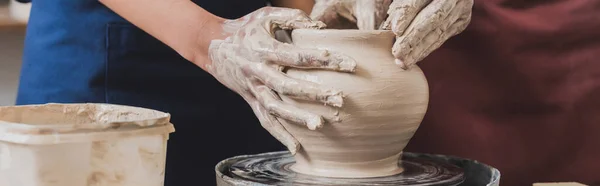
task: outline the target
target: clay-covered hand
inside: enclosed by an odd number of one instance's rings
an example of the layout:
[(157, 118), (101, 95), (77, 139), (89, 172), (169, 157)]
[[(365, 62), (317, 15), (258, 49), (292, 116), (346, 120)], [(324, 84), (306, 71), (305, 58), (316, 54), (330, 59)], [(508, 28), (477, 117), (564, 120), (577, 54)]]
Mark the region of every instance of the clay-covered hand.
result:
[(323, 87), (315, 83), (291, 78), (281, 71), (285, 68), (321, 69), (349, 72), (354, 72), (357, 63), (349, 57), (325, 50), (304, 49), (296, 47), (290, 44), (277, 41), (274, 37), (275, 31), (281, 29), (288, 30), (302, 28), (320, 29), (325, 26), (322, 22), (313, 21), (302, 11), (293, 9), (265, 7), (239, 19), (224, 22), (225, 34), (229, 36), (223, 40), (213, 40), (209, 48), (209, 53), (212, 63), (205, 68), (218, 80), (229, 88), (241, 95), (251, 106), (260, 121), (262, 126), (287, 147), (294, 154), (299, 148), (299, 142), (288, 133), (277, 119), (283, 119), (295, 123), (304, 125), (313, 130), (322, 126), (324, 122), (322, 116), (295, 107), (282, 102), (279, 95), (284, 95), (300, 99), (323, 102), (325, 104), (337, 107), (341, 107), (343, 103), (342, 92), (334, 89)]
[(328, 25), (328, 28), (341, 29), (350, 29), (373, 30), (378, 29), (382, 22), (386, 19), (387, 15), (386, 12), (392, 0), (316, 0), (310, 16), (314, 20), (321, 21)]
[(382, 29), (392, 30), (397, 36), (396, 42), (393, 47), (393, 55), (397, 58), (396, 63), (400, 65), (402, 68), (406, 69), (423, 59), (443, 44), (447, 40), (465, 30), (471, 19), (473, 0), (395, 0), (390, 5), (388, 11), (388, 19), (381, 25)]

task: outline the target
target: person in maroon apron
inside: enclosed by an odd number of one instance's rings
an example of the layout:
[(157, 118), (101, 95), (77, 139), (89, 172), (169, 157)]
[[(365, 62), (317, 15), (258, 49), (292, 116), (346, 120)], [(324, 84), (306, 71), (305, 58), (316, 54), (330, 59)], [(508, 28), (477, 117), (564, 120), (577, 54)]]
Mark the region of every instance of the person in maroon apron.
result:
[(498, 168), (502, 172), (501, 184), (509, 186), (524, 186), (539, 182), (575, 181), (591, 185), (600, 185), (600, 1), (592, 0), (532, 1), (516, 0), (475, 0), (471, 23), (465, 31), (452, 39), (419, 63), (430, 83), (430, 107), (420, 128), (406, 149), (412, 151), (455, 155), (478, 160)]
[[(395, 0), (389, 8), (387, 21), (383, 24), (383, 28), (394, 30), (398, 35), (394, 52), (401, 65), (406, 68), (418, 61), (427, 77), (430, 88), (430, 105), (424, 121), (406, 149), (406, 151), (453, 155), (478, 160), (498, 168), (502, 172), (501, 184), (508, 186), (529, 186), (537, 182), (578, 182), (590, 185), (600, 185), (600, 0), (555, 0), (539, 1), (517, 0), (474, 0), (470, 24), (461, 34), (451, 38), (436, 50), (424, 51), (422, 56), (411, 54), (419, 50), (419, 46), (437, 39), (428, 40), (410, 31), (422, 31), (427, 29), (414, 29), (415, 25), (431, 22), (440, 17), (449, 16), (458, 3), (472, 0)], [(324, 19), (329, 26), (340, 26), (340, 19), (333, 14), (324, 13), (328, 8), (316, 7), (312, 13), (322, 11), (317, 18)], [(429, 24), (442, 33), (447, 32), (449, 27)], [(361, 14), (354, 11), (355, 23), (360, 24)], [(455, 6), (447, 8), (434, 8), (445, 3)], [(376, 15), (387, 6), (375, 6)], [(320, 0), (317, 4), (328, 4), (335, 0)], [(372, 1), (369, 3), (381, 5), (385, 1)], [(418, 42), (406, 44), (416, 38)]]

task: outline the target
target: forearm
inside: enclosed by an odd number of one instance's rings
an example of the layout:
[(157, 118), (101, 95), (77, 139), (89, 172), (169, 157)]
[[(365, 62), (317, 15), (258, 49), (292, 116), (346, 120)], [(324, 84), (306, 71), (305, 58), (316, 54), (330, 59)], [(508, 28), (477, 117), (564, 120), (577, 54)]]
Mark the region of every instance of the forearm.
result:
[(197, 61), (198, 55), (207, 55), (209, 43), (214, 39), (222, 39), (222, 23), (224, 19), (214, 15), (205, 10), (188, 0), (99, 0), (99, 1), (130, 22), (172, 48), (185, 58), (203, 68), (208, 61)]

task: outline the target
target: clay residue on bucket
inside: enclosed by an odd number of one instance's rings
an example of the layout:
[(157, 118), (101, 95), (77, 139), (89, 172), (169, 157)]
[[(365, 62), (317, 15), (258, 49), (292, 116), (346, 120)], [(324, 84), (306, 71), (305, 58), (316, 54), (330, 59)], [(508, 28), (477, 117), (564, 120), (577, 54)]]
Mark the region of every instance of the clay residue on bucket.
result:
[(161, 136), (140, 136), (133, 138), (124, 138), (119, 140), (99, 141), (92, 143), (91, 170), (87, 178), (87, 185), (104, 185), (109, 186), (116, 185), (162, 185), (164, 175), (167, 135)]
[(12, 124), (14, 129), (40, 129), (36, 131), (42, 133), (50, 129), (54, 132), (61, 131), (66, 131), (76, 129), (98, 129), (117, 128), (129, 125), (140, 127), (155, 125), (167, 124), (170, 118), (169, 114), (153, 110), (128, 106), (105, 104), (45, 104), (41, 105), (34, 105), (16, 106), (0, 107), (0, 123), (4, 123), (5, 125)]

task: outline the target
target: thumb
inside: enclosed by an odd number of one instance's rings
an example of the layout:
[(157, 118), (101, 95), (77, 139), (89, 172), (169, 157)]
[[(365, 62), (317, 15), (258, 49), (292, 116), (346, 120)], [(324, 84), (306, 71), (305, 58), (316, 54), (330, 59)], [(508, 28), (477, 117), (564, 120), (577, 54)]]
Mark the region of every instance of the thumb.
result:
[(285, 145), (292, 155), (295, 155), (301, 146), (297, 139), (288, 132), (278, 119), (273, 116), (262, 106), (258, 103), (254, 103), (252, 106), (254, 112), (263, 128), (284, 145)]
[(381, 26), (381, 29), (387, 30), (391, 30), (398, 36), (403, 35), (405, 31), (409, 26), (415, 18), (419, 12), (429, 4), (433, 0), (396, 0), (389, 6), (388, 11), (389, 16)]

